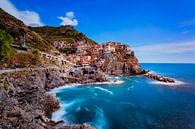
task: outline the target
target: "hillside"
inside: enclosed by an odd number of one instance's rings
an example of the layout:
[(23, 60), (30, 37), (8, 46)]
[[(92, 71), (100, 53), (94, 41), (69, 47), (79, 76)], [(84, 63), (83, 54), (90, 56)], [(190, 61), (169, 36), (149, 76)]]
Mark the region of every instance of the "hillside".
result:
[(82, 33), (77, 31), (77, 30), (70, 26), (66, 26), (54, 27), (44, 26), (46, 27), (32, 27), (31, 29), (36, 32), (40, 35), (46, 40), (49, 42), (56, 41), (63, 41), (67, 43), (72, 43), (80, 41), (84, 41), (85, 43), (89, 45), (93, 45), (97, 43), (96, 42), (89, 38), (85, 35)]
[(20, 46), (24, 44), (24, 40), (27, 46), (30, 47), (36, 48), (42, 51), (49, 51), (54, 49), (51, 45), (38, 34), (35, 32), (29, 29), (30, 28), (23, 23), (23, 22), (12, 16), (0, 8), (0, 29), (7, 31), (14, 39), (14, 44), (16, 45), (20, 45)]

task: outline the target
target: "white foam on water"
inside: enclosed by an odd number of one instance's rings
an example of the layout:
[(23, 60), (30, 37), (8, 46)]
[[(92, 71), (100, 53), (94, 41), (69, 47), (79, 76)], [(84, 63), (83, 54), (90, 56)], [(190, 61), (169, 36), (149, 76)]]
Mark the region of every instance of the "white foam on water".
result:
[(136, 83), (139, 83), (139, 81), (134, 79), (133, 81)]
[(107, 120), (104, 114), (104, 112), (101, 108), (97, 107), (96, 108), (96, 119), (94, 123), (94, 124), (97, 129), (107, 129)]
[(102, 82), (90, 83), (90, 84), (103, 85), (105, 84), (110, 85), (119, 85), (124, 83), (124, 81), (120, 80), (115, 80), (117, 81), (112, 81)]
[(104, 91), (112, 95), (113, 95), (113, 92), (107, 89), (105, 89), (101, 87), (95, 87), (95, 88), (100, 90), (103, 91)]
[(83, 108), (88, 112), (90, 111), (87, 107)]
[(90, 83), (91, 84), (102, 85), (106, 84), (107, 85), (119, 85), (124, 83), (124, 81), (120, 80), (110, 80), (112, 81), (102, 82)]
[(176, 80), (174, 78), (175, 82), (173, 83), (169, 83), (158, 81), (152, 80), (154, 81), (150, 81), (150, 84), (162, 85), (171, 86), (177, 86), (186, 84), (188, 84), (182, 81)]
[(96, 93), (93, 94), (96, 96), (98, 96), (98, 94)]
[(109, 79), (120, 79), (120, 77), (111, 77), (110, 75)]
[(49, 92), (49, 93), (54, 94), (59, 92), (64, 89), (72, 88), (77, 87), (83, 85), (81, 84), (66, 84), (68, 85), (61, 86), (57, 88), (55, 88), (50, 91)]
[[(77, 103), (81, 103), (85, 100), (81, 99), (76, 99), (72, 101), (68, 103), (69, 102), (61, 102), (60, 105), (60, 109), (59, 109), (56, 111), (52, 113), (52, 120), (58, 122), (56, 121), (65, 120), (63, 121), (67, 124), (69, 124), (68, 120), (64, 117), (62, 117), (68, 113), (67, 109), (71, 107), (75, 104)], [(79, 106), (78, 109), (76, 110), (81, 110), (79, 108), (80, 108)]]
[(52, 120), (57, 121), (55, 122), (62, 120), (66, 121), (63, 117), (63, 115), (67, 113), (64, 109), (66, 108), (67, 104), (60, 104), (60, 109), (59, 109), (56, 111), (52, 113)]
[(132, 85), (132, 86), (127, 88), (127, 92), (128, 91), (134, 88), (134, 85)]
[(152, 74), (156, 74), (158, 73), (154, 71), (150, 71), (147, 73)]

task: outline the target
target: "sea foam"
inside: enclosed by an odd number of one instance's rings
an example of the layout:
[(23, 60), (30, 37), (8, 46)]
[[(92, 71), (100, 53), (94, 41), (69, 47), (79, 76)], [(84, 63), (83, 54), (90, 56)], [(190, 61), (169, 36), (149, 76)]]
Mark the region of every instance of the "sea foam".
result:
[(68, 113), (68, 109), (69, 109), (76, 104), (81, 103), (85, 100), (82, 99), (76, 99), (70, 102), (65, 102), (61, 101), (62, 104), (60, 104), (60, 109), (59, 109), (56, 111), (52, 113), (52, 120), (56, 121), (65, 120), (63, 121), (67, 124), (70, 124), (68, 120), (63, 116), (66, 115)]
[(55, 88), (50, 91), (49, 92), (49, 93), (54, 94), (59, 92), (64, 89), (72, 88), (77, 87), (82, 85), (84, 84), (80, 84), (74, 83), (76, 84), (69, 84), (62, 86), (61, 86), (57, 88)]
[(66, 114), (66, 111), (64, 109), (66, 108), (67, 104), (60, 104), (60, 109), (59, 109), (56, 111), (52, 113), (52, 120), (57, 121), (64, 120), (66, 123), (66, 121), (63, 117), (64, 114)]
[(182, 81), (176, 80), (174, 78), (175, 82), (173, 83), (169, 83), (165, 82), (157, 81), (154, 80), (149, 83), (151, 84), (161, 85), (172, 86), (177, 86), (186, 84), (188, 84)]
[(100, 87), (95, 87), (95, 88), (106, 92), (112, 95), (113, 95), (113, 92), (108, 90), (109, 89), (107, 89)]
[(124, 83), (125, 82), (121, 80), (117, 80), (115, 81), (111, 81), (103, 82), (91, 83), (94, 84), (101, 85), (105, 84), (110, 85), (119, 85)]
[(107, 124), (108, 126), (107, 121), (107, 120), (104, 114), (104, 112), (101, 108), (97, 107), (96, 108), (96, 118), (95, 122), (93, 122), (92, 126), (94, 123), (94, 126), (98, 129), (107, 129)]

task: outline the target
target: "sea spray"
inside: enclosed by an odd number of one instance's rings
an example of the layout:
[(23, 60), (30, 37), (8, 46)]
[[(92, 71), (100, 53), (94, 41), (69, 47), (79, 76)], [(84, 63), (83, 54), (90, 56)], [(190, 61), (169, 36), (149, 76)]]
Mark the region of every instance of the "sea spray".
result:
[[(75, 100), (68, 102), (60, 100), (62, 103), (60, 105), (60, 109), (59, 109), (52, 114), (52, 120), (57, 121), (64, 120), (66, 124), (71, 124), (71, 122), (67, 119), (65, 119), (67, 118), (63, 116), (66, 116), (68, 114), (70, 109), (72, 109), (72, 107), (76, 104), (81, 103), (85, 100), (81, 99), (75, 99)], [(78, 109), (75, 110), (80, 110), (78, 106)]]

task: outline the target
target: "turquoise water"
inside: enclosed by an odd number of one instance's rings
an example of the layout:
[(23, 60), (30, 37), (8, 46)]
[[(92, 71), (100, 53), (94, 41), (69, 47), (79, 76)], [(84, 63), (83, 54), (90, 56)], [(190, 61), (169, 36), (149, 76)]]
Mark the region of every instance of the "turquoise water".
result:
[(168, 85), (162, 84), (140, 76), (134, 77), (126, 77), (110, 78), (113, 80), (119, 80), (114, 84), (101, 84), (73, 86), (59, 89), (52, 91), (61, 102), (61, 108), (57, 112), (53, 113), (52, 118), (55, 120), (59, 120), (63, 119), (67, 124), (78, 124), (87, 123), (99, 129), (195, 129), (195, 65), (191, 64), (142, 64), (142, 67), (148, 69), (152, 70), (152, 72), (162, 75), (171, 77), (177, 80), (177, 83), (174, 85)]

